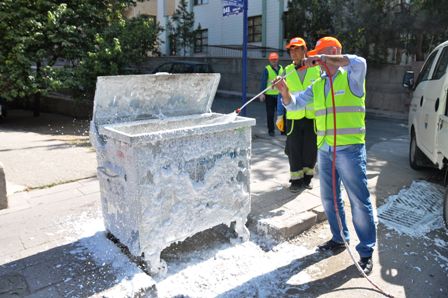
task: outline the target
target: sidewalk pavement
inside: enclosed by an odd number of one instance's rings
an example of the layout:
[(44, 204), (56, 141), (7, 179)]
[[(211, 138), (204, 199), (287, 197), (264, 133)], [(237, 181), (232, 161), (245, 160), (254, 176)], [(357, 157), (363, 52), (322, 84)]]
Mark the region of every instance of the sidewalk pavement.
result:
[[(94, 297), (154, 295), (154, 280), (122, 254), (118, 253), (119, 248), (106, 239), (99, 230), (104, 229), (102, 221), (99, 185), (97, 178), (90, 178), (42, 189), (15, 193), (9, 196), (9, 209), (0, 210), (0, 287), (0, 297)], [(289, 171), (288, 160), (284, 153), (285, 136), (270, 137), (267, 133), (264, 104), (258, 103), (249, 104), (247, 116), (256, 118), (258, 124), (253, 129), (252, 157), (251, 162), (251, 190), (252, 210), (249, 216), (248, 225), (251, 232), (280, 240), (292, 237), (308, 229), (325, 218), (320, 200), (318, 179), (314, 178), (314, 189), (295, 194), (290, 193), (288, 189)], [(228, 99), (215, 100), (213, 108), (215, 112), (229, 113), (239, 105), (239, 101)], [(107, 260), (108, 256), (116, 258), (117, 254), (124, 256), (120, 260), (114, 259), (112, 266)], [(101, 250), (95, 247), (85, 248), (100, 241), (104, 241)], [(95, 262), (99, 257), (105, 260), (102, 265)]]

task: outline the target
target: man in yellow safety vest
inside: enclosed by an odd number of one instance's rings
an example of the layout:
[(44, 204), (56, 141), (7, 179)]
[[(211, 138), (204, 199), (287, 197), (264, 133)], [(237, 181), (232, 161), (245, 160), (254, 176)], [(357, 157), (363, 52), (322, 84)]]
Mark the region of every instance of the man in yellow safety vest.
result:
[[(365, 90), (366, 62), (364, 58), (354, 55), (341, 55), (342, 47), (339, 41), (333, 37), (324, 37), (318, 41), (314, 50), (309, 52), (310, 57), (304, 60), (305, 66), (311, 67), (317, 64), (327, 65), (328, 71), (303, 92), (290, 93), (287, 85), (280, 77), (274, 82), (282, 95), (283, 103), (288, 110), (296, 110), (314, 101), (314, 107), (316, 119), (318, 156), (321, 197), (332, 235), (331, 239), (317, 248), (322, 251), (329, 251), (338, 252), (346, 248), (343, 241), (349, 241), (349, 233), (346, 223), (345, 215), (340, 186), (342, 181), (349, 197), (352, 214), (352, 219), (359, 241), (356, 248), (360, 256), (359, 264), (366, 274), (370, 274), (373, 268), (372, 255), (376, 242), (376, 228), (373, 215), (373, 209), (367, 184), (366, 167), (365, 128)], [(332, 173), (333, 154), (336, 150), (335, 170), (335, 178)], [(343, 229), (341, 234), (336, 214), (338, 209)], [(332, 180), (336, 181), (336, 198), (333, 198)], [(330, 77), (331, 77), (334, 85), (330, 87)], [(333, 204), (334, 199), (337, 203), (337, 210)], [(333, 95), (334, 99), (335, 115), (333, 111)], [(336, 117), (336, 127), (333, 126)]]
[[(275, 113), (277, 105), (277, 97), (279, 92), (276, 88), (271, 88), (259, 96), (260, 101), (266, 103), (266, 110), (267, 120), (268, 134), (271, 136), (275, 136), (275, 127), (274, 123)], [(261, 90), (263, 90), (267, 87), (271, 85), (273, 80), (275, 80), (277, 76), (282, 74), (283, 68), (279, 63), (279, 57), (277, 53), (273, 52), (268, 55), (269, 63), (263, 71), (261, 81)]]
[[(285, 151), (288, 156), (290, 171), (290, 180), (291, 184), (289, 190), (294, 193), (299, 191), (304, 187), (308, 189), (312, 188), (312, 179), (317, 156), (316, 137), (314, 129), (314, 108), (312, 102), (300, 109), (290, 110), (286, 109), (286, 133), (287, 137)], [(291, 92), (303, 91), (316, 80), (320, 77), (320, 70), (319, 66), (303, 69), (297, 69), (301, 64), (306, 55), (307, 49), (305, 41), (299, 37), (293, 37), (286, 47), (293, 61), (293, 62), (285, 68), (286, 78), (286, 83)], [(284, 110), (281, 101), (281, 95), (279, 95), (278, 106), (277, 125), (280, 129), (283, 119), (282, 115)]]

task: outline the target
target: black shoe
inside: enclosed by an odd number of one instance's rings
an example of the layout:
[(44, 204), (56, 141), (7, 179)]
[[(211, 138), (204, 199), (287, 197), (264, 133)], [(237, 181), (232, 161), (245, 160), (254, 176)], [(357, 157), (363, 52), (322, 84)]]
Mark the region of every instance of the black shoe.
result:
[(313, 188), (313, 184), (312, 179), (313, 176), (309, 175), (305, 175), (303, 179), (303, 184), (304, 188), (308, 189), (312, 189)]
[(366, 275), (370, 275), (371, 271), (372, 273), (373, 265), (372, 258), (371, 256), (369, 257), (361, 257), (360, 261), (357, 262)]
[(302, 179), (297, 179), (299, 180), (292, 180), (289, 188), (290, 192), (295, 193), (299, 192), (302, 189), (303, 183)]
[(269, 132), (269, 134), (268, 132), (269, 136), (274, 137), (275, 136), (275, 132)]
[(346, 249), (345, 244), (334, 241), (332, 239), (320, 245), (318, 245), (318, 250), (323, 251), (331, 251), (334, 253), (342, 252), (342, 251)]

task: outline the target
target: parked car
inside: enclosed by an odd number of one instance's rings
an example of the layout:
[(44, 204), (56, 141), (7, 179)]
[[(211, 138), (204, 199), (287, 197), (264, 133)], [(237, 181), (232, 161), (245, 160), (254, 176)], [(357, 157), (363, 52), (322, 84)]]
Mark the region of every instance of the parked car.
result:
[(210, 64), (206, 63), (191, 61), (174, 61), (172, 62), (167, 62), (160, 65), (155, 68), (152, 73), (154, 74), (159, 72), (176, 73), (213, 73), (213, 70)]
[[(425, 159), (429, 159), (437, 168), (442, 169), (446, 167), (448, 172), (448, 76), (447, 72), (448, 62), (448, 41), (445, 41), (434, 49), (427, 58), (414, 84), (412, 72), (404, 75), (403, 84), (413, 89), (413, 93), (409, 113), (409, 128), (410, 138), (409, 161), (411, 168), (418, 170), (423, 167)], [(448, 228), (448, 187), (445, 194), (444, 207), (444, 218)]]

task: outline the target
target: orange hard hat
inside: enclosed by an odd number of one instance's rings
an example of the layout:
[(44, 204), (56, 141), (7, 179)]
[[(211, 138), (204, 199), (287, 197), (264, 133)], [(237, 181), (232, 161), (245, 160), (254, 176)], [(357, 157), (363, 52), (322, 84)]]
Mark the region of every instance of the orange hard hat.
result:
[(306, 43), (302, 38), (298, 37), (295, 37), (290, 40), (289, 44), (286, 45), (286, 48), (289, 49), (292, 47), (298, 47), (302, 46), (306, 49), (307, 48)]
[(276, 52), (272, 52), (271, 54), (270, 52), (268, 59), (271, 61), (278, 61), (279, 59), (279, 57), (277, 53)]
[(342, 49), (342, 45), (341, 44), (336, 38), (332, 37), (324, 37), (320, 39), (319, 39), (316, 44), (315, 49), (312, 50), (308, 52), (308, 55), (311, 56), (317, 55), (319, 51), (325, 48), (330, 47), (336, 47)]

